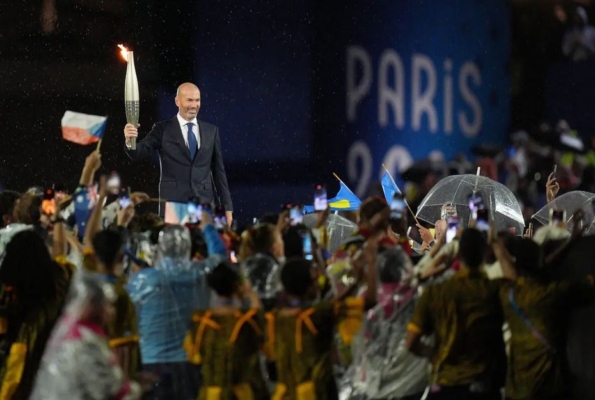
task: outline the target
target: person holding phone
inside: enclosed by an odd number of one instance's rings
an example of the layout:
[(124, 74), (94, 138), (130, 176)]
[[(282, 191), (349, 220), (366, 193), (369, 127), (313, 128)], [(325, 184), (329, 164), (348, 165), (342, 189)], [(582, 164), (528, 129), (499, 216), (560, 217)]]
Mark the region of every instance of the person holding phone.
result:
[[(421, 237), (423, 241), (422, 245), (422, 249), (426, 250), (430, 249), (434, 246), (436, 242), (440, 241), (445, 234), (447, 230), (447, 220), (442, 219), (435, 222), (434, 229), (434, 234), (428, 229), (418, 224), (417, 225), (418, 230)], [(456, 214), (453, 215), (456, 217)]]
[(557, 181), (557, 164), (554, 168), (554, 172), (551, 173), (548, 178), (546, 185), (546, 195), (547, 203), (549, 203), (555, 199), (560, 189), (560, 187)]
[(210, 301), (210, 291), (207, 286), (206, 274), (226, 258), (227, 253), (224, 245), (208, 214), (203, 212), (201, 227), (207, 246), (208, 256), (205, 260), (191, 261), (192, 239), (190, 232), (184, 225), (168, 225), (161, 231), (158, 244), (158, 251), (160, 258), (153, 268), (145, 268), (129, 279), (127, 288), (131, 299), (135, 305), (137, 312), (143, 370), (162, 377), (149, 399), (188, 399), (197, 398), (200, 368), (188, 362), (186, 353), (183, 347), (184, 340), (193, 310), (197, 308), (208, 308)]
[[(197, 86), (191, 83), (184, 83), (178, 87), (175, 102), (179, 110), (176, 117), (166, 121), (157, 122), (147, 136), (137, 144), (135, 150), (130, 146), (131, 139), (138, 137), (138, 129), (131, 124), (127, 124), (123, 130), (126, 141), (126, 154), (134, 161), (150, 157), (155, 151), (160, 156), (161, 172), (159, 190), (159, 197), (170, 201), (185, 202), (194, 195), (199, 198), (201, 204), (211, 204), (217, 200), (225, 209), (227, 223), (231, 226), (233, 219), (233, 207), (225, 170), (218, 127), (196, 118), (201, 107), (201, 93)], [(165, 211), (160, 207), (160, 214)]]
[[(504, 379), (506, 356), (502, 333), (503, 317), (498, 294), (499, 287), (481, 271), (484, 264), (488, 245), (485, 235), (476, 229), (468, 228), (463, 232), (459, 241), (459, 256), (462, 267), (452, 279), (426, 287), (416, 305), (413, 315), (407, 328), (406, 348), (416, 355), (430, 357), (434, 354), (438, 357), (432, 357), (432, 366), (431, 389), (427, 399), (471, 399), (494, 400), (502, 398), (500, 391)], [(436, 348), (429, 348), (421, 341), (422, 336), (436, 335)]]

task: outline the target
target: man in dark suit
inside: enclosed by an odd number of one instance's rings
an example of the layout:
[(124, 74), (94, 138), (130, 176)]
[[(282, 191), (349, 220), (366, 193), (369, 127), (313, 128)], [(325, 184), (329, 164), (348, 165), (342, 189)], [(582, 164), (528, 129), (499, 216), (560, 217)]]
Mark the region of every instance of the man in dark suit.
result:
[(227, 222), (231, 225), (233, 208), (224, 166), (218, 127), (197, 119), (201, 101), (199, 88), (191, 83), (184, 83), (178, 89), (175, 102), (179, 110), (177, 116), (169, 120), (156, 123), (145, 139), (137, 143), (135, 151), (130, 148), (130, 139), (138, 137), (138, 131), (132, 124), (126, 124), (124, 131), (126, 142), (126, 153), (133, 160), (148, 158), (155, 150), (159, 154), (161, 170), (159, 193), (160, 198), (172, 201), (186, 202), (192, 197), (198, 197), (202, 203), (212, 203), (215, 198), (215, 189), (226, 212)]

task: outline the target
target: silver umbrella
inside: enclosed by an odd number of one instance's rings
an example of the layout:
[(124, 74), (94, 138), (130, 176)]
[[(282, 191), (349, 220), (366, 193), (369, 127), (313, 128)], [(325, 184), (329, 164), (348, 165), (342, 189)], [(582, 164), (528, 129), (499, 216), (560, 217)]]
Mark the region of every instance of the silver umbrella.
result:
[(494, 222), (497, 230), (507, 230), (514, 227), (517, 234), (522, 234), (524, 227), (524, 220), (520, 205), (512, 191), (507, 187), (486, 177), (466, 174), (450, 176), (443, 179), (434, 186), (425, 197), (418, 208), (416, 216), (417, 218), (432, 224), (441, 219), (441, 209), (446, 204), (452, 204), (456, 209), (457, 214), (464, 225), (470, 221), (470, 212), (468, 202), (469, 195), (473, 193), (482, 194), (485, 206), (489, 209), (490, 217)]
[(588, 228), (587, 233), (595, 233), (595, 215), (593, 207), (593, 202), (595, 199), (595, 193), (580, 191), (573, 191), (564, 194), (550, 202), (535, 214), (532, 217), (540, 223), (544, 225), (549, 224), (550, 210), (566, 210), (566, 217), (567, 229), (571, 232), (574, 224), (573, 215), (580, 209), (582, 209), (584, 217), (583, 222)]
[[(329, 235), (329, 249), (332, 254), (338, 249), (342, 242), (350, 236), (357, 229), (357, 225), (349, 220), (336, 214), (332, 214), (328, 216), (325, 226)], [(303, 219), (303, 223), (311, 230), (315, 225), (317, 220), (317, 214), (306, 214)]]

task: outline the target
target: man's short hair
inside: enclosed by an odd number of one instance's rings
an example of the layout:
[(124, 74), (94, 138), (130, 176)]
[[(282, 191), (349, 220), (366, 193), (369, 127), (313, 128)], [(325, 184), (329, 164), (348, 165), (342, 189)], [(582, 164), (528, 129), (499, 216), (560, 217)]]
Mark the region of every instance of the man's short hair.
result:
[(312, 275), (312, 262), (302, 258), (292, 258), (286, 262), (281, 271), (281, 281), (284, 288), (289, 295), (297, 296), (300, 297), (306, 295), (314, 281)]
[(119, 256), (122, 254), (123, 238), (120, 232), (109, 230), (97, 232), (93, 238), (92, 242), (95, 254), (99, 261), (109, 268), (114, 267), (119, 260)]
[(210, 288), (214, 290), (218, 296), (227, 297), (231, 297), (236, 291), (241, 282), (240, 275), (231, 263), (227, 261), (223, 261), (214, 268), (213, 271), (208, 274), (207, 278), (207, 282)]
[(470, 269), (477, 269), (484, 263), (487, 247), (487, 241), (484, 234), (478, 230), (473, 228), (468, 228), (463, 233), (460, 239), (459, 246), (459, 254), (462, 262)]
[(26, 224), (34, 224), (39, 223), (41, 217), (41, 213), (42, 197), (30, 193), (26, 193), (19, 198), (18, 202), (14, 205), (13, 215), (16, 220), (21, 223)]

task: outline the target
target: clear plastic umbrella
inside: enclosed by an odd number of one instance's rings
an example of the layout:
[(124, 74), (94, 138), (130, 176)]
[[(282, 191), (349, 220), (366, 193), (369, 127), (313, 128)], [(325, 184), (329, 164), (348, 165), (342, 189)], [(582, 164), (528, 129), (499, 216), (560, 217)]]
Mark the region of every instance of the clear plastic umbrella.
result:
[(595, 199), (595, 193), (580, 191), (572, 191), (560, 196), (545, 206), (531, 217), (546, 226), (549, 222), (550, 210), (566, 210), (566, 216), (567, 229), (571, 232), (574, 226), (573, 215), (581, 208), (583, 212), (583, 222), (584, 226), (588, 227), (587, 234), (595, 233), (595, 215), (593, 207), (593, 202)]
[(416, 218), (432, 224), (441, 219), (441, 211), (444, 204), (450, 204), (456, 208), (457, 214), (463, 224), (468, 224), (470, 217), (470, 212), (468, 202), (469, 195), (475, 192), (482, 195), (485, 206), (489, 209), (490, 217), (494, 222), (497, 230), (507, 230), (515, 227), (516, 234), (522, 234), (524, 227), (524, 220), (520, 205), (512, 191), (507, 187), (486, 177), (466, 174), (450, 176), (443, 179), (436, 184), (425, 197), (418, 208)]
[[(329, 249), (332, 254), (337, 250), (344, 240), (351, 236), (354, 231), (357, 230), (357, 225), (349, 220), (336, 214), (329, 215), (325, 226), (329, 235)], [(309, 214), (304, 216), (303, 222), (310, 230), (315, 226), (317, 219), (317, 214)]]

